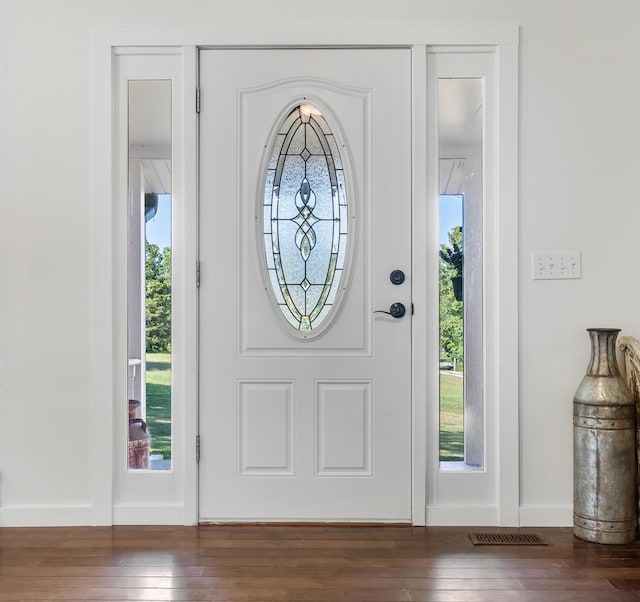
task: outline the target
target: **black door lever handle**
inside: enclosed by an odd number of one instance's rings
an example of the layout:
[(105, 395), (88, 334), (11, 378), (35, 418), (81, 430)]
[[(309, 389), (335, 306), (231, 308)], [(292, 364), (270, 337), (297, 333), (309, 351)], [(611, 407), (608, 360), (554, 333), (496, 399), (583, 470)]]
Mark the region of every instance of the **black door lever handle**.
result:
[(373, 313), (383, 313), (391, 316), (394, 318), (402, 318), (406, 313), (406, 308), (404, 304), (399, 302), (396, 302), (391, 305), (388, 311), (384, 310), (377, 310)]

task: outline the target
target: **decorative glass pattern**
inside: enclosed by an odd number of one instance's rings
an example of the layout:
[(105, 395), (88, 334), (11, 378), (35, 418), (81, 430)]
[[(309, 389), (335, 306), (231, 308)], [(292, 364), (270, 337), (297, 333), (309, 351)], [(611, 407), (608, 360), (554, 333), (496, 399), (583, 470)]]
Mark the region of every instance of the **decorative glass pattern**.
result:
[(287, 115), (278, 131), (270, 156), (266, 175), (263, 210), (264, 240), (267, 270), (276, 301), (286, 319), (297, 331), (306, 332), (316, 329), (326, 319), (335, 303), (344, 268), (347, 239), (347, 201), (344, 171), (336, 140), (326, 121), (317, 109), (309, 105), (299, 105)]

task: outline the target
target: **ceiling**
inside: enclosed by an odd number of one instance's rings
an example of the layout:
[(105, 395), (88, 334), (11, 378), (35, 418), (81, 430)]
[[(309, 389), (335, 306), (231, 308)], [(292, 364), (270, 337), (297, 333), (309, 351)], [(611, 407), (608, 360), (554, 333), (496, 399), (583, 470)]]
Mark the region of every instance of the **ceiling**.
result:
[(161, 155), (149, 158), (159, 158), (166, 159), (170, 158), (172, 117), (171, 110), (171, 80), (130, 80), (129, 85), (128, 107), (129, 111), (129, 146), (136, 156), (145, 155)]
[(483, 120), (482, 103), (482, 80), (477, 78), (439, 79), (439, 142), (441, 156), (447, 156), (448, 153), (479, 146), (482, 138), (482, 124)]
[(466, 160), (472, 154), (477, 155), (481, 153), (483, 120), (482, 101), (482, 80), (477, 78), (439, 79), (438, 102), (439, 107), (438, 122), (439, 148), (439, 194), (459, 195), (463, 193), (467, 173)]
[(129, 120), (129, 157), (140, 159), (145, 193), (171, 194), (171, 145), (172, 123), (171, 80), (130, 80), (128, 100)]

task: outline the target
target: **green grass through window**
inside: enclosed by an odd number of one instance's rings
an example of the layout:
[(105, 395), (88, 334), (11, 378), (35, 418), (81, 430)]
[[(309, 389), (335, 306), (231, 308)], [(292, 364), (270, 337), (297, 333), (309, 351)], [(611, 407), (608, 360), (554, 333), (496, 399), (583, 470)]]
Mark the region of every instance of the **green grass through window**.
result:
[(464, 461), (463, 401), (463, 384), (464, 380), (461, 376), (441, 371), (440, 376), (440, 461)]
[(150, 454), (161, 454), (165, 460), (171, 458), (171, 353), (146, 353), (146, 387), (147, 425), (150, 436)]

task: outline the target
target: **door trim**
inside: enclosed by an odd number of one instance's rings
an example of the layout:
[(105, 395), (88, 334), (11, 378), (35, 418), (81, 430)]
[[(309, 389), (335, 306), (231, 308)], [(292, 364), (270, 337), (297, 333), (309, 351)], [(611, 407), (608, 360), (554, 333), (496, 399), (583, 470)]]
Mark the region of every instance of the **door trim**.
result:
[[(489, 326), (496, 332), (498, 366), (487, 376), (495, 381), (498, 398), (498, 480), (494, 524), (517, 525), (519, 520), (518, 351), (518, 178), (518, 26), (507, 25), (481, 26), (417, 24), (392, 26), (349, 25), (328, 27), (302, 25), (297, 27), (241, 26), (205, 28), (95, 28), (91, 36), (92, 89), (91, 94), (92, 135), (90, 231), (93, 243), (90, 265), (92, 275), (89, 294), (91, 333), (89, 391), (89, 425), (93, 439), (90, 453), (92, 524), (99, 525), (113, 524), (114, 425), (122, 389), (120, 364), (127, 359), (122, 338), (123, 319), (122, 302), (114, 293), (121, 257), (117, 244), (120, 236), (113, 210), (119, 200), (118, 175), (118, 151), (115, 147), (114, 94), (115, 58), (120, 50), (135, 47), (140, 56), (176, 52), (182, 55), (182, 65), (185, 126), (182, 138), (174, 142), (184, 150), (184, 164), (180, 167), (185, 201), (195, 208), (197, 189), (197, 118), (194, 112), (198, 47), (323, 46), (410, 46), (413, 57), (413, 116), (415, 131), (426, 132), (426, 111), (417, 108), (426, 106), (426, 47), (439, 44), (463, 51), (473, 45), (496, 53), (500, 115), (498, 138), (500, 168), (496, 192), (500, 215), (499, 231), (501, 254), (498, 264), (499, 317)], [(428, 323), (438, 312), (433, 302), (429, 303), (428, 282), (434, 271), (433, 262), (420, 278), (414, 280), (414, 304), (427, 310), (415, 313), (413, 324), (413, 475), (412, 504), (414, 525), (426, 525), (427, 409), (434, 401), (426, 383), (437, 367), (435, 352), (427, 342), (437, 340), (436, 328)], [(194, 343), (184, 357), (185, 377), (181, 386), (186, 405), (185, 441), (193, 441), (186, 454), (182, 512), (159, 513), (157, 521), (175, 525), (180, 514), (184, 524), (196, 524), (198, 515), (197, 472), (195, 442), (197, 431), (197, 347)], [(420, 266), (430, 250), (424, 237), (430, 215), (425, 201), (435, 180), (433, 166), (428, 163), (426, 137), (413, 140), (413, 204), (414, 266)], [(195, 254), (191, 249), (184, 258), (184, 308), (192, 316), (197, 316), (197, 295), (187, 275), (195, 270)], [(195, 244), (197, 233), (197, 209), (184, 226), (184, 232)], [(185, 340), (197, 341), (197, 322), (193, 319), (185, 321)], [(414, 333), (427, 333), (421, 342)], [(461, 508), (457, 516), (463, 516), (467, 509)], [(431, 373), (423, 367), (433, 365)]]

